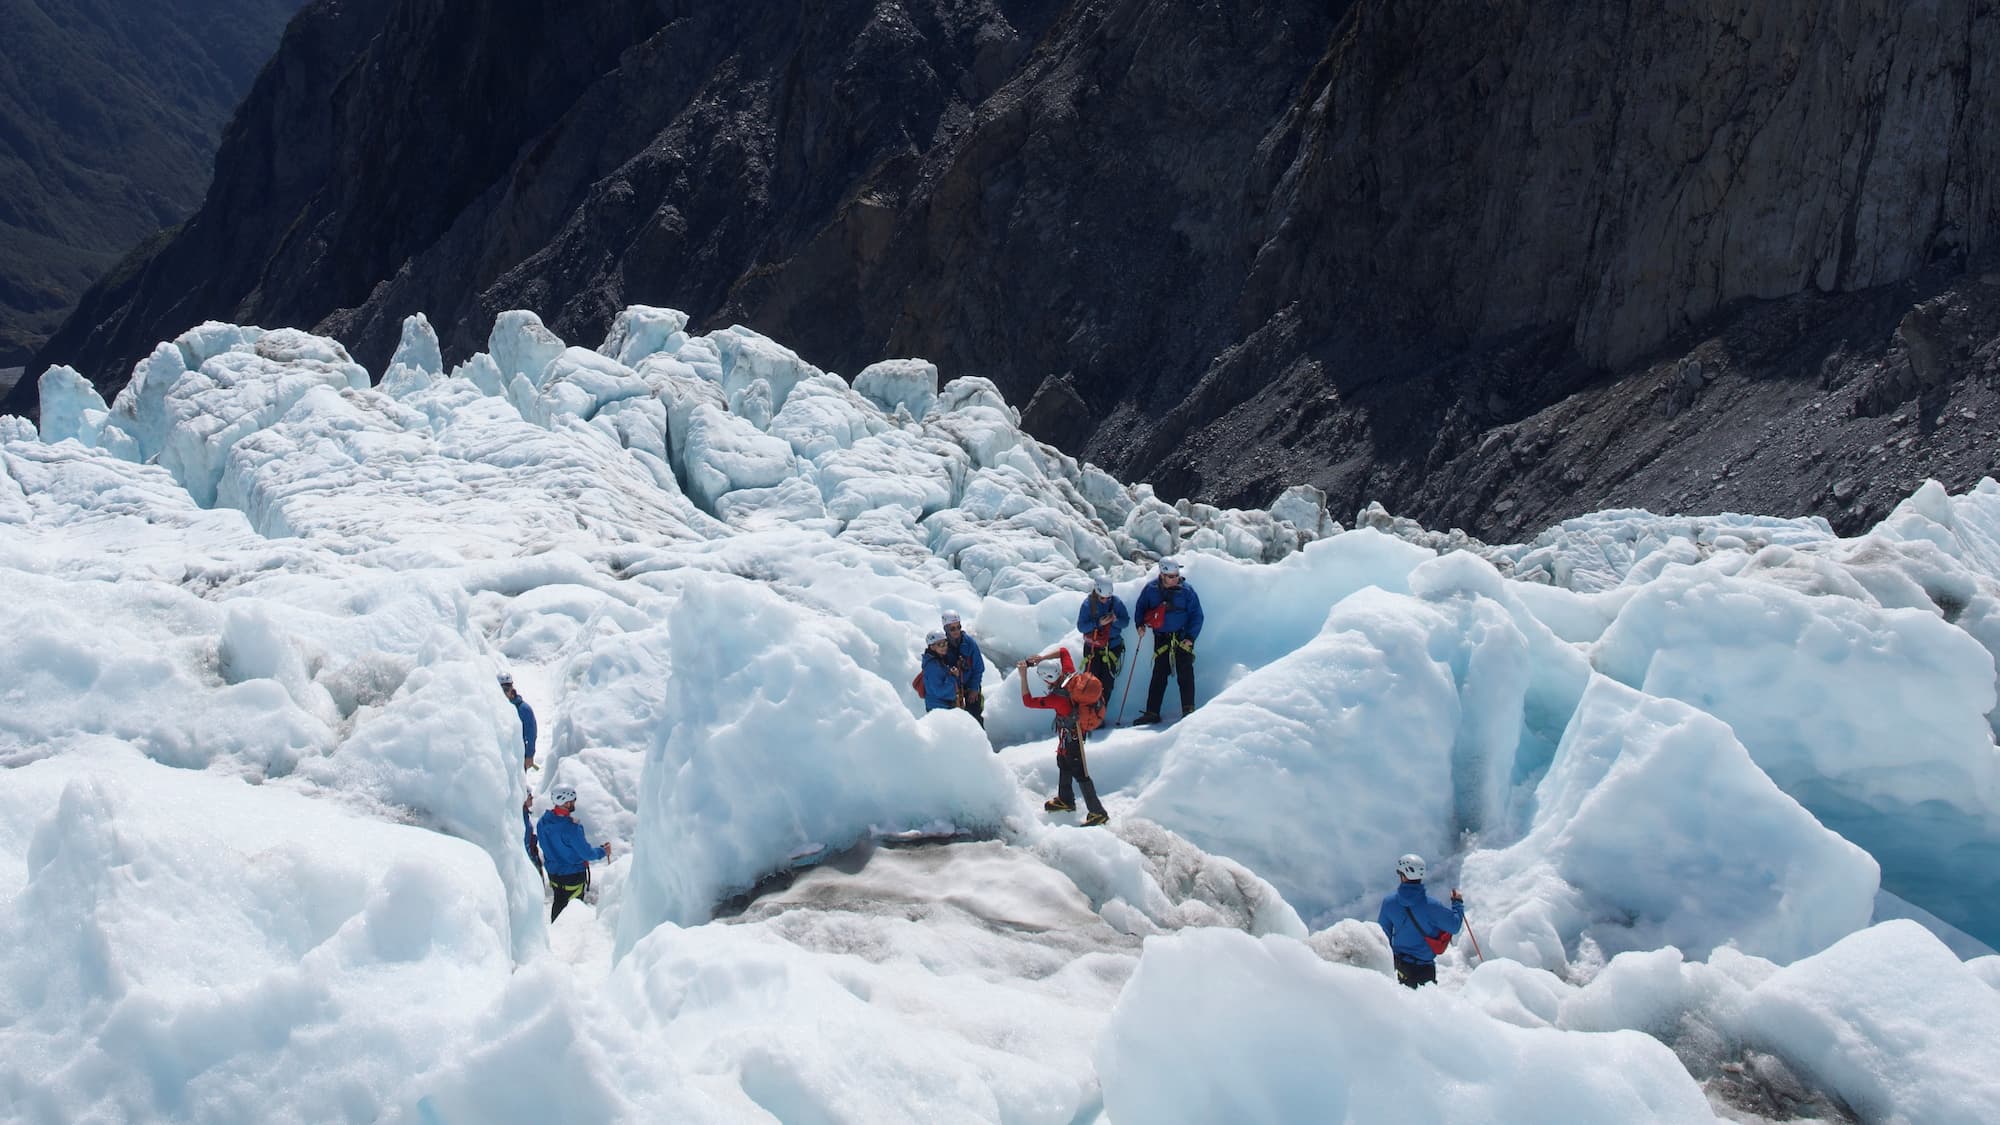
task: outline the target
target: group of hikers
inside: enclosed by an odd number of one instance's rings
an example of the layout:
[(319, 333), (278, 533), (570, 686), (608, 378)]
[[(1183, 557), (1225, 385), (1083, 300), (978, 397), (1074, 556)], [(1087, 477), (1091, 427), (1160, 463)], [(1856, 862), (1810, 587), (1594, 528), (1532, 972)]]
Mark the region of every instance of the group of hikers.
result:
[[(1198, 594), (1186, 582), (1176, 559), (1164, 558), (1137, 598), (1135, 614), (1116, 593), (1110, 576), (1098, 575), (1078, 609), (1077, 628), (1082, 638), (1083, 660), (1080, 670), (1068, 649), (1060, 647), (1018, 662), (1023, 705), (1053, 711), (1059, 781), (1057, 794), (1044, 804), (1047, 811), (1071, 812), (1079, 790), (1087, 807), (1086, 826), (1109, 822), (1087, 770), (1085, 751), (1088, 734), (1102, 725), (1107, 701), (1125, 660), (1125, 630), (1136, 620), (1140, 638), (1153, 633), (1152, 674), (1143, 711), (1133, 725), (1159, 724), (1168, 676), (1177, 680), (1181, 716), (1195, 710), (1194, 652), (1204, 618)], [(924, 699), (926, 710), (956, 709), (965, 711), (984, 727), (984, 656), (975, 638), (965, 631), (960, 614), (947, 610), (941, 616), (941, 627), (929, 633), (913, 687)], [(1026, 676), (1031, 667), (1045, 686), (1043, 694), (1032, 693)]]
[[(1204, 619), (1200, 599), (1173, 558), (1164, 558), (1130, 611), (1107, 575), (1096, 576), (1077, 613), (1077, 629), (1082, 638), (1083, 660), (1080, 669), (1068, 649), (1060, 646), (1017, 662), (1023, 706), (1053, 712), (1058, 772), (1057, 793), (1043, 804), (1047, 812), (1073, 812), (1079, 792), (1086, 806), (1085, 826), (1105, 825), (1109, 819), (1087, 769), (1085, 747), (1089, 734), (1103, 724), (1107, 703), (1126, 656), (1124, 632), (1136, 619), (1139, 639), (1152, 632), (1152, 671), (1144, 709), (1134, 725), (1159, 723), (1168, 676), (1176, 678), (1182, 717), (1195, 709), (1194, 652)], [(1464, 900), (1454, 888), (1448, 906), (1431, 898), (1424, 888), (1425, 860), (1411, 853), (1397, 860), (1399, 887), (1382, 902), (1377, 921), (1390, 940), (1397, 980), (1411, 989), (1436, 981), (1435, 958), (1464, 925)], [(610, 842), (592, 846), (576, 817), (577, 791), (563, 784), (551, 792), (552, 806), (534, 821), (532, 792), (522, 806), (526, 850), (553, 890), (550, 922), (590, 888), (590, 862), (611, 857)], [(924, 699), (926, 710), (962, 709), (984, 727), (984, 654), (956, 611), (943, 611), (939, 629), (929, 632), (913, 687)], [(517, 692), (510, 674), (498, 676), (502, 692), (518, 713), (523, 734), (524, 770), (536, 770), (537, 725), (533, 710)], [(1040, 695), (1030, 690), (1029, 669), (1044, 686)]]
[[(1126, 657), (1124, 632), (1135, 620), (1108, 575), (1096, 576), (1077, 613), (1084, 658), (1080, 670), (1068, 649), (1061, 646), (1018, 662), (1022, 705), (1054, 712), (1058, 790), (1043, 806), (1047, 812), (1073, 812), (1078, 792), (1086, 805), (1085, 826), (1104, 825), (1109, 819), (1087, 769), (1085, 747), (1089, 734), (1102, 724), (1106, 703)], [(1176, 678), (1183, 717), (1195, 709), (1194, 652), (1204, 619), (1199, 597), (1183, 576), (1177, 560), (1165, 558), (1135, 603), (1139, 637), (1152, 631), (1153, 662), (1144, 711), (1134, 720), (1134, 725), (1158, 724), (1169, 674)], [(1436, 980), (1435, 959), (1464, 924), (1464, 904), (1458, 890), (1451, 890), (1449, 906), (1437, 902), (1424, 890), (1425, 861), (1411, 853), (1398, 859), (1399, 887), (1383, 901), (1377, 921), (1389, 938), (1397, 980), (1411, 989)], [(984, 727), (984, 654), (955, 611), (943, 611), (940, 628), (929, 633), (913, 687), (924, 699), (926, 710), (963, 709)], [(1028, 686), (1030, 668), (1045, 687), (1038, 696)]]

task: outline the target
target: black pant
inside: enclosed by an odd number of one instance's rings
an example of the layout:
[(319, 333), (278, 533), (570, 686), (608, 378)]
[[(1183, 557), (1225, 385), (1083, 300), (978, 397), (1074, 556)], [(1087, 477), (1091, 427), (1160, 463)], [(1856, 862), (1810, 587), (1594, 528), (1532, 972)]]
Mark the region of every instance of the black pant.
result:
[(1064, 803), (1074, 805), (1072, 784), (1080, 789), (1088, 811), (1092, 814), (1104, 813), (1093, 782), (1087, 771), (1083, 735), (1058, 726), (1057, 762), (1059, 770), (1058, 798)]
[(1170, 669), (1177, 677), (1182, 714), (1195, 710), (1194, 654), (1178, 646), (1181, 634), (1160, 632), (1155, 634), (1153, 666), (1147, 697), (1146, 712), (1151, 715), (1159, 715)]
[(962, 694), (959, 698), (958, 705), (975, 719), (983, 729), (984, 725), (983, 710), (983, 692), (973, 691)]
[(562, 875), (550, 875), (550, 882), (554, 893), (550, 921), (553, 923), (571, 899), (581, 899), (590, 887), (590, 872), (587, 866), (581, 873)]
[(1396, 956), (1394, 960), (1398, 982), (1411, 989), (1415, 989), (1425, 984), (1436, 983), (1436, 969), (1434, 961), (1415, 961)]
[(1086, 646), (1085, 657), (1082, 670), (1096, 677), (1102, 684), (1105, 702), (1109, 702), (1113, 686), (1123, 658), (1123, 649), (1095, 648)]

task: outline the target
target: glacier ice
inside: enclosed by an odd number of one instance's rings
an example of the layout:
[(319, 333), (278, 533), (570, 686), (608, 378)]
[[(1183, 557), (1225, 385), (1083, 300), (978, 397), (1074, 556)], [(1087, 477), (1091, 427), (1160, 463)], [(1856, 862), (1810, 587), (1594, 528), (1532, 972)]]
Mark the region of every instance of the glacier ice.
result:
[[(992, 384), (893, 359), (846, 380), (743, 326), (690, 336), (683, 313), (633, 306), (595, 350), (570, 346), (528, 311), (499, 316), (485, 350), (446, 372), (427, 321), (413, 316), (379, 385), (334, 342), (293, 330), (206, 324), (156, 348), (108, 407), (74, 373), (52, 372), (49, 425), (0, 425), (0, 835), (0, 929), (0, 1098), (36, 1119), (647, 1120), (1179, 1120), (1210, 1114), (1369, 1120), (1393, 1106), (1488, 1120), (1712, 1119), (1781, 1086), (1876, 1120), (1965, 1120), (1991, 1101), (1996, 780), (2000, 484), (1953, 495), (1927, 484), (1865, 536), (1770, 516), (1579, 515), (1528, 544), (1490, 545), (1365, 508), (1346, 532), (1309, 487), (1247, 512), (1164, 498), (1034, 441)], [(1181, 556), (1207, 607), (1195, 713), (1164, 729), (1104, 729), (1088, 749), (1113, 825), (1089, 830), (1038, 807), (1056, 781), (1048, 716), (1021, 707), (1011, 662), (1077, 637), (1076, 600), (1099, 571), (1130, 601), (1166, 552)], [(1440, 986), (1414, 995), (1394, 986), (1373, 909), (1409, 849), (1471, 901), (1471, 929), (1440, 958)], [(519, 836), (521, 802), (572, 784), (590, 836), (615, 844), (589, 902), (549, 925)], [(908, 685), (921, 637), (950, 608), (987, 646), (986, 724), (923, 709)], [(505, 669), (541, 714), (541, 772), (521, 776), (518, 721), (492, 684)], [(1130, 632), (1121, 692), (1149, 670), (1148, 644)]]

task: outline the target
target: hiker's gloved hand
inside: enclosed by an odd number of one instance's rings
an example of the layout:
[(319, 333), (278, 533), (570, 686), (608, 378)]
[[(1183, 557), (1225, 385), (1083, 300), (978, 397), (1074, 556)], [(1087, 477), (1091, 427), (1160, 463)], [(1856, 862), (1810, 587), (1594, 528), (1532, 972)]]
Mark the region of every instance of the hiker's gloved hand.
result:
[(1450, 901), (1456, 906), (1463, 906), (1463, 899), (1458, 889), (1453, 888), (1450, 894)]
[(1191, 638), (1181, 637), (1176, 640), (1176, 645), (1191, 656), (1194, 654), (1195, 647), (1194, 642)]

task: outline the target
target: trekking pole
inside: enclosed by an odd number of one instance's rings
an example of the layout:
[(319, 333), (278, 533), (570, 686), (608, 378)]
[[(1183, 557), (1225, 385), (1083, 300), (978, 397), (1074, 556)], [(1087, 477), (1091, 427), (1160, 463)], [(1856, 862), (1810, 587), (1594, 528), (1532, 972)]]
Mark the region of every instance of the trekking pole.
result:
[(1465, 924), (1467, 935), (1471, 942), (1474, 949), (1475, 953), (1479, 958), (1479, 963), (1483, 964), (1483, 953), (1480, 949), (1476, 936), (1473, 932), (1468, 919), (1466, 919)]

